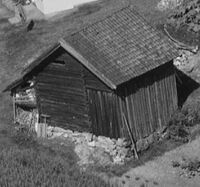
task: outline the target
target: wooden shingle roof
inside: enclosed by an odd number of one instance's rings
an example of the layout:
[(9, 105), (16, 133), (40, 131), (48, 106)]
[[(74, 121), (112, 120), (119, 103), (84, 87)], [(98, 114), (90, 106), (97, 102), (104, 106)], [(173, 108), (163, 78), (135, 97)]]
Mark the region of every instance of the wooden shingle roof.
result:
[(170, 61), (179, 55), (171, 41), (165, 36), (149, 25), (136, 11), (131, 5), (123, 8), (92, 24), (66, 37), (62, 41), (63, 45), (65, 45), (67, 50), (74, 56), (78, 56), (80, 61), (85, 61), (87, 65), (104, 79), (110, 87), (115, 87), (131, 79), (141, 75), (157, 67)]
[(156, 68), (176, 58), (179, 54), (174, 45), (166, 36), (149, 25), (137, 12), (132, 6), (127, 6), (126, 6), (101, 16), (100, 18), (94, 19), (94, 23), (91, 23), (63, 38), (56, 44), (31, 62), (30, 65), (23, 70), (19, 79), (10, 84), (4, 91), (10, 90), (19, 85), (26, 75), (30, 73), (38, 66), (42, 63), (43, 64), (45, 58), (46, 58), (60, 47), (62, 47), (69, 53), (77, 59), (100, 79), (112, 89), (116, 89), (117, 86), (143, 74)]

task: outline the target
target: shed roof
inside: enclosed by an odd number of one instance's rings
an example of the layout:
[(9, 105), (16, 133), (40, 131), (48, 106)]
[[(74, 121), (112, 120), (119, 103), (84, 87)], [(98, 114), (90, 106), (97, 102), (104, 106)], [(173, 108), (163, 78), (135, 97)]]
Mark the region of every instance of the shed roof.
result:
[(59, 43), (31, 63), (25, 70), (20, 79), (8, 86), (5, 90), (9, 90), (16, 86), (16, 82), (20, 82), (19, 80), (29, 73), (37, 66), (49, 55), (53, 52), (60, 46), (61, 46), (90, 70), (106, 84), (111, 88), (114, 89), (119, 85), (129, 80), (139, 76), (168, 62), (178, 56), (178, 53), (174, 45), (166, 36), (149, 25), (137, 12), (132, 6), (127, 6), (107, 14), (101, 17), (93, 23), (87, 25), (75, 32), (65, 37), (59, 41)]
[(149, 25), (137, 12), (132, 6), (127, 6), (90, 25), (71, 35), (64, 38), (65, 43), (77, 53), (83, 57), (105, 77), (114, 85), (117, 86), (131, 79), (141, 75), (173, 59), (179, 55), (174, 45), (166, 36)]

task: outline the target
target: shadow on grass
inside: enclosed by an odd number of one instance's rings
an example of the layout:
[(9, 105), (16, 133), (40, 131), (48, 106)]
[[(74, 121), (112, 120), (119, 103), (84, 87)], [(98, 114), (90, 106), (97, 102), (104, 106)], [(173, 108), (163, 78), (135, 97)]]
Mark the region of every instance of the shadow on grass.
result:
[(177, 69), (176, 68), (177, 82), (177, 86), (178, 102), (178, 106), (181, 107), (182, 107), (185, 102), (190, 94), (195, 90), (199, 88), (200, 85), (194, 80), (188, 76), (183, 72)]

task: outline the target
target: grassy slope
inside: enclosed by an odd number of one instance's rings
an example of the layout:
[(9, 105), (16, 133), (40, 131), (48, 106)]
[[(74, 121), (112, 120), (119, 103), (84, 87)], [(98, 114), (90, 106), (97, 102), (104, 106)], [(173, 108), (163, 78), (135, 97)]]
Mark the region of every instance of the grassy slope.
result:
[(59, 140), (56, 141), (35, 139), (35, 136), (27, 131), (17, 132), (13, 130), (11, 132), (9, 129), (0, 130), (0, 173), (0, 186), (19, 186), (23, 187), (28, 186), (46, 186), (50, 187), (59, 186), (67, 186), (71, 187), (75, 186), (80, 187), (94, 186), (98, 187), (106, 187), (110, 186), (101, 179), (99, 177), (93, 176), (88, 172), (81, 172), (77, 163), (78, 159), (74, 151), (73, 144), (69, 141), (62, 145)]
[[(81, 7), (78, 11), (66, 16), (62, 16), (58, 19), (54, 19), (49, 21), (44, 21), (36, 22), (34, 29), (30, 32), (26, 33), (26, 26), (12, 26), (6, 23), (5, 19), (0, 19), (0, 28), (0, 91), (11, 81), (20, 75), (21, 70), (33, 57), (37, 56), (43, 52), (47, 48), (56, 42), (60, 38), (66, 35), (86, 23), (90, 23), (91, 19), (95, 19), (100, 14), (102, 14), (107, 11), (112, 10), (126, 2), (126, 0), (103, 0), (99, 3), (85, 6)], [(159, 0), (129, 0), (130, 3), (136, 6), (140, 14), (149, 22), (155, 27), (162, 29), (161, 25), (165, 22), (168, 12), (160, 12), (155, 8)], [(8, 93), (3, 93), (5, 94), (0, 94), (0, 131), (5, 128), (5, 124), (12, 124), (12, 106), (11, 99)], [(174, 144), (164, 145), (169, 143), (167, 142), (162, 145), (158, 145), (145, 155), (141, 155), (141, 159), (139, 163), (138, 162), (130, 164), (130, 166), (134, 166), (139, 165), (143, 163), (151, 157), (157, 156), (168, 150), (172, 146), (177, 146)], [(0, 134), (0, 142), (3, 142), (9, 144), (9, 138), (3, 137)], [(123, 168), (120, 168), (118, 171), (115, 167), (112, 172), (114, 174), (120, 175)], [(127, 166), (125, 166), (124, 170), (127, 170)], [(162, 151), (162, 147), (166, 149)]]

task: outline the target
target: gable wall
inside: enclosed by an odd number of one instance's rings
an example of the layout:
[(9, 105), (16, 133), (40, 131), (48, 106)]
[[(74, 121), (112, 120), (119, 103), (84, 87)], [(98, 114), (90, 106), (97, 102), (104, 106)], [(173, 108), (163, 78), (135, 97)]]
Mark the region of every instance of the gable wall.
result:
[[(37, 75), (36, 82), (37, 82), (36, 87), (39, 102), (40, 120), (41, 118), (41, 114), (46, 114), (50, 116), (50, 125), (61, 127), (67, 129), (83, 131), (90, 131), (90, 124), (88, 116), (88, 107), (84, 85), (84, 82), (82, 72), (82, 66), (68, 54), (64, 52), (64, 54), (56, 58), (56, 63), (51, 62)], [(64, 64), (61, 63), (64, 62)]]

